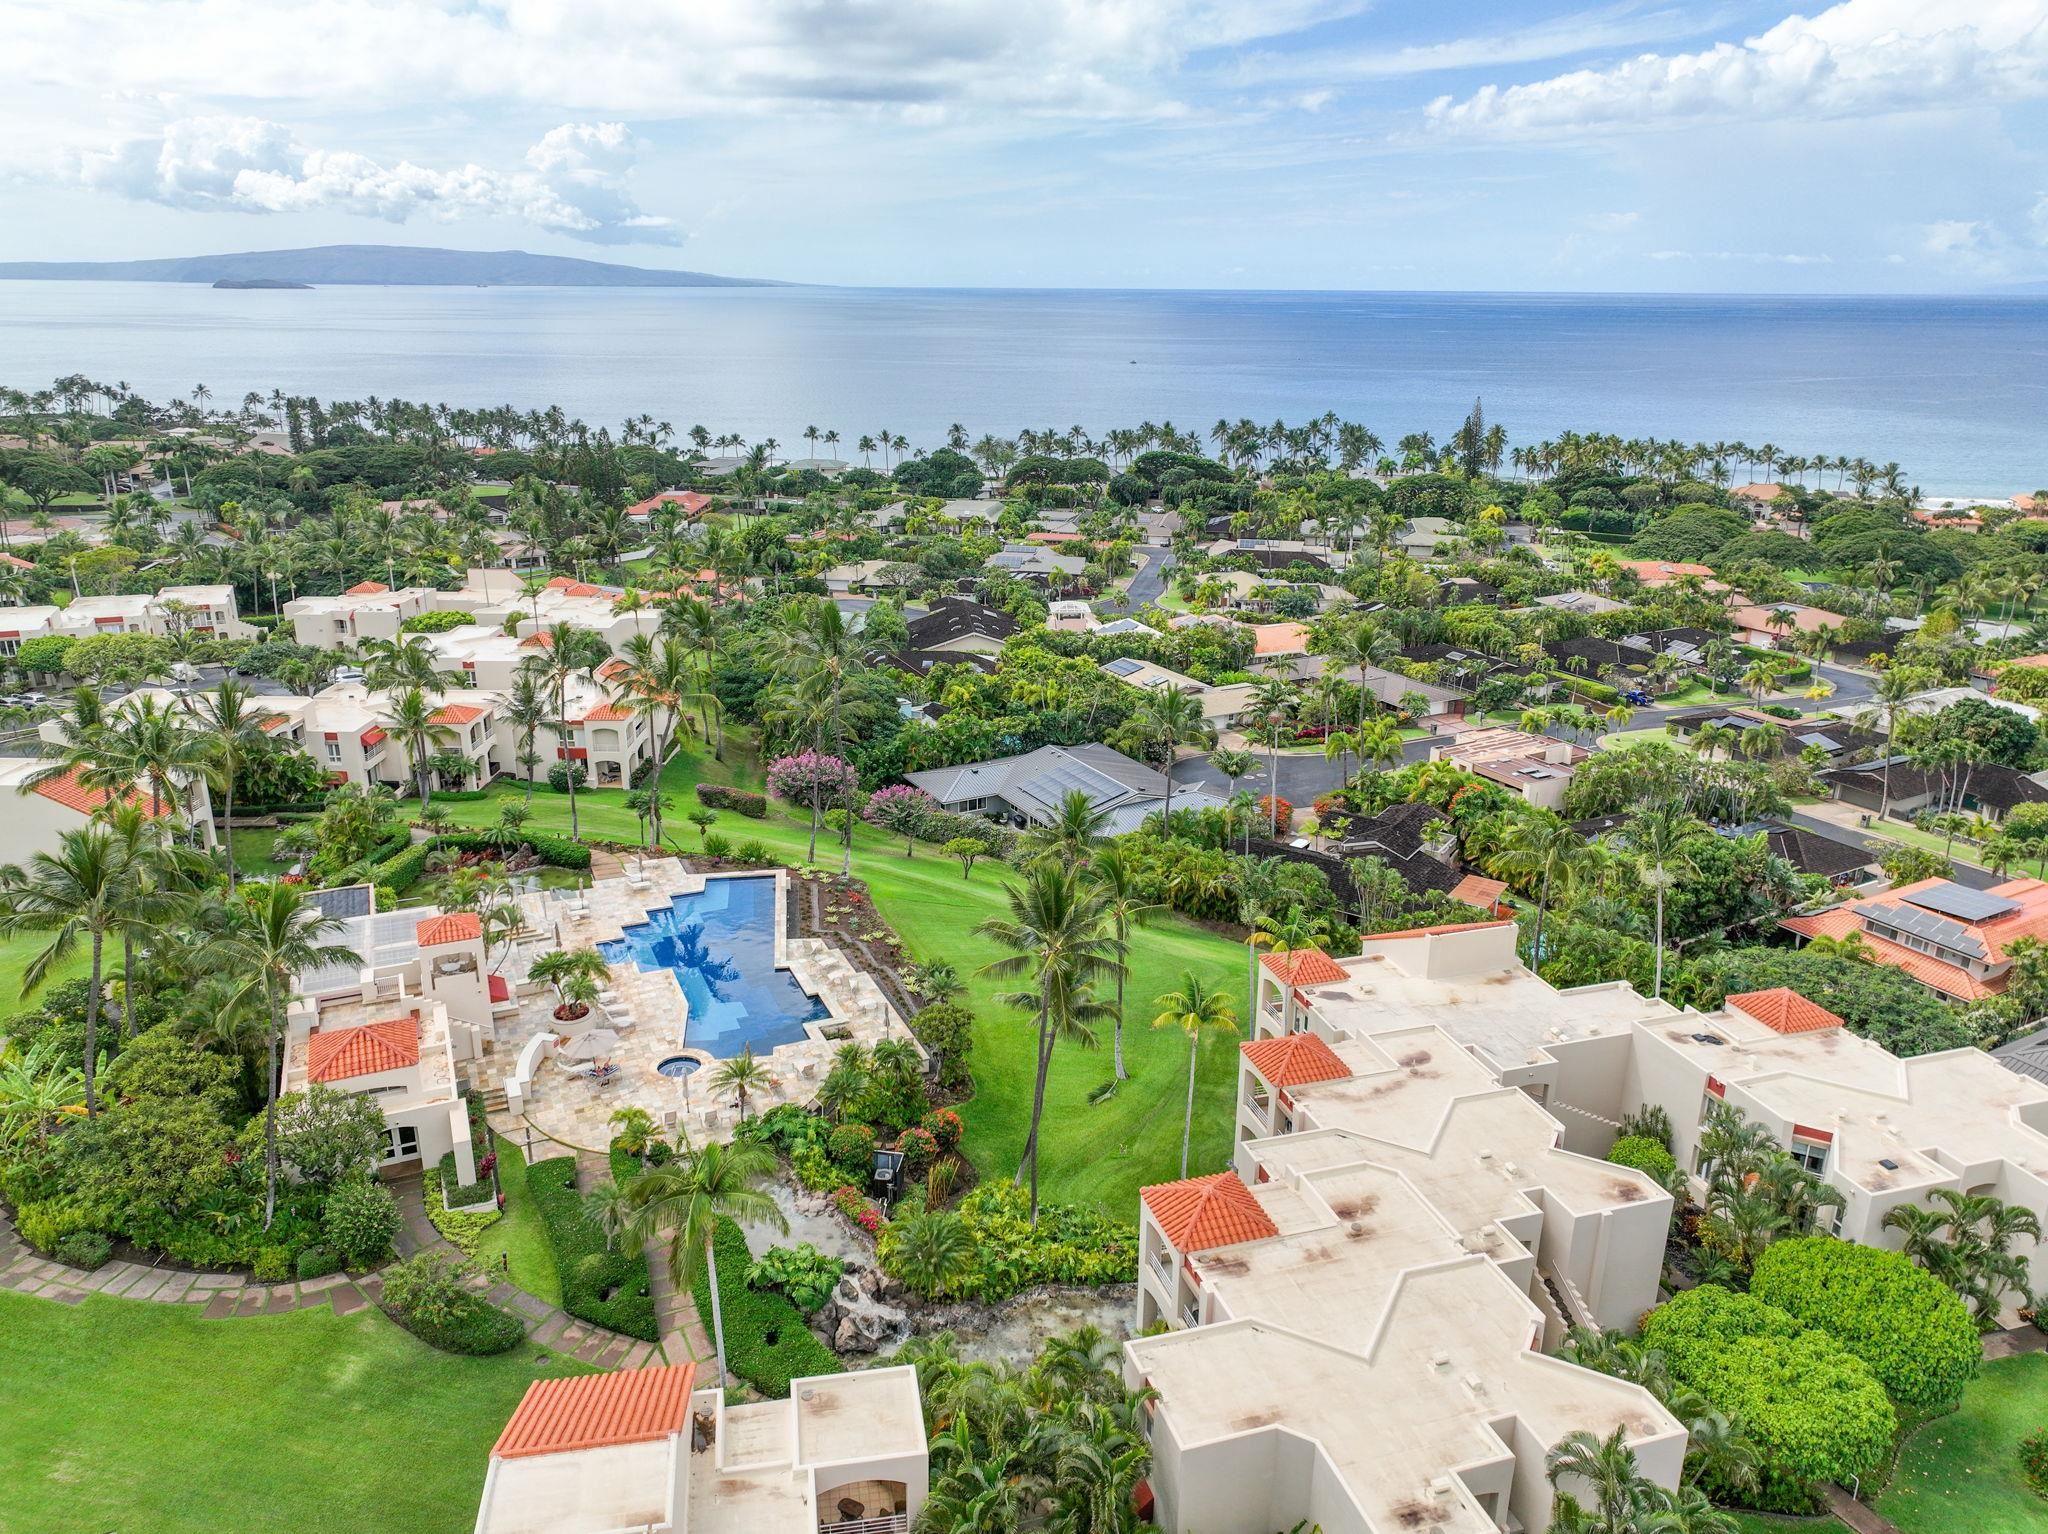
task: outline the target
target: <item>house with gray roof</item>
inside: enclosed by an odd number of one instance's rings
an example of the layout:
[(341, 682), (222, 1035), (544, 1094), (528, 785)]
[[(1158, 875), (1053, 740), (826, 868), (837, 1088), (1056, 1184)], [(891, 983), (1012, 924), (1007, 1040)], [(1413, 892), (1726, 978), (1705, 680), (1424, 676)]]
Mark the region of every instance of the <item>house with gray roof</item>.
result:
[[(1088, 743), (1072, 746), (1049, 746), (1007, 758), (909, 773), (906, 781), (930, 794), (947, 811), (979, 814), (1020, 825), (1050, 823), (1069, 792), (1083, 792), (1096, 810), (1111, 814), (1106, 833), (1115, 835), (1138, 829), (1146, 816), (1164, 809), (1168, 779), (1161, 773), (1102, 744)], [(1221, 798), (1203, 788), (1174, 786), (1173, 809), (1222, 808)]]

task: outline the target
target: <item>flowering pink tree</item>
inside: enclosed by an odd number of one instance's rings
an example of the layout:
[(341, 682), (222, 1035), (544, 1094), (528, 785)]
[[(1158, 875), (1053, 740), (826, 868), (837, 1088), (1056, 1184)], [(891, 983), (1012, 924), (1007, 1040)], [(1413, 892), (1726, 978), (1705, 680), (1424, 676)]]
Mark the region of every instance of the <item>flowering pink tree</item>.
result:
[(863, 816), (869, 823), (886, 832), (903, 836), (906, 843), (906, 857), (914, 857), (915, 836), (939, 809), (938, 802), (926, 791), (907, 785), (896, 785), (877, 790), (868, 800)]
[(772, 763), (768, 771), (768, 784), (773, 793), (787, 801), (808, 803), (811, 813), (810, 837), (807, 861), (814, 863), (819, 826), (827, 805), (851, 809), (857, 786), (857, 774), (849, 764), (837, 756), (807, 750), (803, 753), (781, 757)]

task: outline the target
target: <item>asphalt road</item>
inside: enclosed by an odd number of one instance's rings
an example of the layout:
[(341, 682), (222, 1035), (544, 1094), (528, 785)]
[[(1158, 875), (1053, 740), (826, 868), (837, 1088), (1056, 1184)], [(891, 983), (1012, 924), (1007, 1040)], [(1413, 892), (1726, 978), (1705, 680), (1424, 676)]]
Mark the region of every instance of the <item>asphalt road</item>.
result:
[(1165, 590), (1175, 559), (1171, 549), (1163, 546), (1141, 545), (1133, 550), (1134, 555), (1144, 560), (1142, 566), (1132, 580), (1129, 589), (1119, 601), (1099, 604), (1106, 610), (1134, 612), (1149, 602), (1155, 601)]

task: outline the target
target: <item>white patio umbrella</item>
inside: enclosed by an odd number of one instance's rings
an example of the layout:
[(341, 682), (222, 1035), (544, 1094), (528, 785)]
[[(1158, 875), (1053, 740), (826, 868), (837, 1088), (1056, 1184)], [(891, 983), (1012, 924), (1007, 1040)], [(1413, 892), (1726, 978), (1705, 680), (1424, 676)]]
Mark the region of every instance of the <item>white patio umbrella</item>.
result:
[(558, 1054), (571, 1060), (595, 1060), (610, 1055), (618, 1046), (621, 1038), (615, 1031), (602, 1027), (590, 1029), (571, 1038), (570, 1042), (559, 1049)]

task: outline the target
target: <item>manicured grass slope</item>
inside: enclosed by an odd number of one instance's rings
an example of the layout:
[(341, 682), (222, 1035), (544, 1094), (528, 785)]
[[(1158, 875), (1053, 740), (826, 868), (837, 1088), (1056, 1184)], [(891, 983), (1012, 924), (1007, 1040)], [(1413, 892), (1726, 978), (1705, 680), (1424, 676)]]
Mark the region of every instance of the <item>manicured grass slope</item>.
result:
[(494, 1146), (499, 1158), (499, 1184), (505, 1195), (505, 1209), (501, 1218), (485, 1230), (479, 1243), (477, 1262), (495, 1273), (503, 1260), (508, 1260), (510, 1282), (556, 1306), (561, 1303), (561, 1284), (544, 1226), (527, 1184), (524, 1161), (518, 1148), (500, 1136), (494, 1136)]
[[(1136, 936), (1126, 995), (1125, 1057), (1133, 1077), (1107, 1104), (1089, 1106), (1086, 1095), (1112, 1076), (1111, 1041), (1106, 1030), (1096, 1051), (1059, 1045), (1049, 1081), (1041, 1188), (1047, 1199), (1096, 1204), (1120, 1219), (1135, 1219), (1138, 1187), (1178, 1176), (1187, 1046), (1178, 1032), (1150, 1030), (1156, 996), (1177, 988), (1183, 971), (1192, 969), (1208, 984), (1225, 986), (1242, 1009), (1246, 978), (1244, 948), (1164, 913)], [(1028, 1015), (997, 1006), (992, 997), (1007, 986), (977, 973), (1001, 951), (973, 931), (980, 921), (1004, 913), (1005, 868), (984, 862), (964, 881), (958, 864), (925, 846), (907, 860), (900, 841), (861, 826), (854, 837), (854, 868), (870, 885), (880, 909), (919, 962), (949, 961), (969, 983), (968, 1001), (977, 1012), (976, 1097), (965, 1109), (965, 1152), (986, 1177), (1013, 1173), (1028, 1129), (1035, 1030)], [(1236, 1070), (1233, 1041), (1220, 1035), (1205, 1040), (1196, 1101), (1192, 1172), (1216, 1171), (1226, 1165), (1231, 1135), (1230, 1101)], [(727, 764), (680, 753), (662, 780), (673, 801), (670, 836), (686, 849), (697, 846), (696, 830), (680, 817), (695, 804), (694, 785), (699, 779), (759, 787), (759, 773), (729, 736)], [(794, 865), (803, 862), (809, 827), (772, 804), (770, 818), (758, 822), (727, 811), (716, 828), (736, 843), (757, 838)], [(640, 834), (619, 790), (578, 794), (579, 821), (586, 837), (632, 841)], [(542, 787), (534, 794), (532, 826), (566, 830), (567, 799)], [(468, 825), (495, 821), (496, 802), (449, 804), (450, 815)], [(820, 837), (819, 864), (836, 872), (841, 852), (830, 831)], [(519, 797), (524, 788), (510, 787), (497, 795)]]
[[(24, 1000), (21, 991), (23, 974), (28, 964), (50, 941), (47, 933), (29, 933), (0, 939), (0, 1021), (18, 1011), (34, 1008), (42, 992)], [(69, 959), (56, 966), (46, 980), (43, 990), (59, 982), (88, 974), (90, 969), (89, 943), (80, 942)], [(119, 968), (119, 950), (111, 950), (104, 961), (110, 972)]]
[(1889, 1487), (1877, 1504), (1878, 1511), (1907, 1534), (2016, 1534), (2048, 1528), (2048, 1503), (2029, 1490), (2019, 1474), (2016, 1446), (2022, 1435), (2048, 1425), (2048, 1354), (2031, 1354), (1985, 1363), (1979, 1378), (1967, 1388), (1958, 1411), (1925, 1425), (1908, 1441)]
[(196, 1308), (91, 1297), (75, 1308), (0, 1291), (0, 1463), (8, 1467), (0, 1500), (0, 1534), (69, 1530), (204, 1534), (226, 1529), (291, 1529), (297, 1534), (355, 1534), (400, 1526), (420, 1534), (459, 1534), (472, 1526), (490, 1447), (524, 1390), (536, 1378), (588, 1371), (570, 1359), (535, 1365), (541, 1351), (527, 1344), (489, 1360), (457, 1357), (430, 1350), (371, 1309), (340, 1318), (323, 1308), (272, 1317), (205, 1322)]

